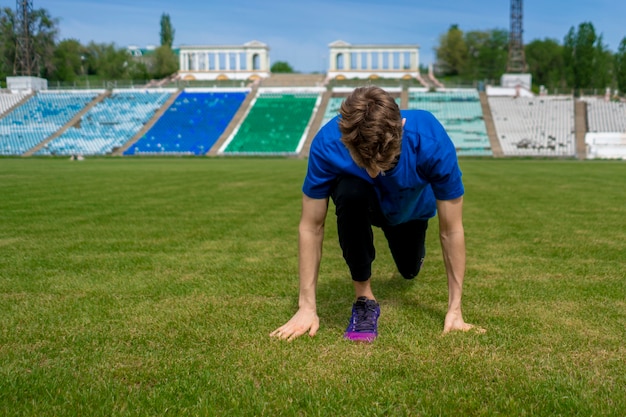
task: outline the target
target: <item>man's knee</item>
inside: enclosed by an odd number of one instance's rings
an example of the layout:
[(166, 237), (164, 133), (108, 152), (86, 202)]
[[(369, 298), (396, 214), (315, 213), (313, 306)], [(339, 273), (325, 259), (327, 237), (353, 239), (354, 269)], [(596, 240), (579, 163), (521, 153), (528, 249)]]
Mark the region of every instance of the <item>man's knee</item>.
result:
[(411, 268), (407, 269), (399, 269), (399, 272), (403, 278), (409, 280), (413, 279), (418, 276), (419, 273), (422, 267), (425, 258), (421, 258), (417, 264)]

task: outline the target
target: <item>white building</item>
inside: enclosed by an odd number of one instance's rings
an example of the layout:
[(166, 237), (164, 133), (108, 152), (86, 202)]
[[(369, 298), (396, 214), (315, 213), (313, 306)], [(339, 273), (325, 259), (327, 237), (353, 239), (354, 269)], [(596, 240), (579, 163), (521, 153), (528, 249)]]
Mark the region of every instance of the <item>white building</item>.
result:
[(185, 80), (252, 80), (269, 77), (270, 73), (269, 47), (264, 43), (257, 41), (252, 41), (239, 46), (222, 45), (218, 46), (179, 46), (179, 78)]
[(419, 77), (419, 46), (415, 44), (395, 45), (352, 45), (346, 42), (339, 40), (329, 44), (330, 54), (328, 73), (328, 79), (374, 79), (378, 78), (409, 79)]

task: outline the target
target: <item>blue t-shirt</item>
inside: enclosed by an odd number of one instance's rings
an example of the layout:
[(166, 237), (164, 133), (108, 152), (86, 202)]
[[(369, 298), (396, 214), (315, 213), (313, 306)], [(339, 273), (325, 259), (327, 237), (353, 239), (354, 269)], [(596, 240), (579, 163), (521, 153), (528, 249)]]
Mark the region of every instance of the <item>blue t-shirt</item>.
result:
[(397, 166), (374, 179), (369, 176), (364, 168), (358, 167), (341, 141), (341, 135), (338, 125), (338, 115), (322, 127), (313, 140), (309, 154), (308, 169), (302, 189), (305, 195), (312, 198), (321, 199), (329, 197), (334, 181), (338, 176), (348, 174), (364, 179), (373, 185), (377, 193), (382, 211), (390, 224), (394, 225), (417, 219), (427, 220), (436, 214), (436, 200), (449, 200), (457, 198), (465, 193), (454, 145), (440, 122), (430, 112), (419, 110), (403, 110), (401, 116), (407, 120), (404, 125), (401, 154)]

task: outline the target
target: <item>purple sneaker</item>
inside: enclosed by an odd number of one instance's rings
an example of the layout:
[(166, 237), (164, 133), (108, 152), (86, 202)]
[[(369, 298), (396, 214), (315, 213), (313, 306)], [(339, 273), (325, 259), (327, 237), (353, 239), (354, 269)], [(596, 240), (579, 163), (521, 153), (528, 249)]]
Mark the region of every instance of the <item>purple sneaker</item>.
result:
[(380, 308), (378, 303), (374, 300), (367, 299), (366, 297), (359, 297), (352, 307), (352, 315), (348, 326), (344, 335), (344, 338), (354, 341), (371, 342), (377, 337), (377, 321), (380, 314)]

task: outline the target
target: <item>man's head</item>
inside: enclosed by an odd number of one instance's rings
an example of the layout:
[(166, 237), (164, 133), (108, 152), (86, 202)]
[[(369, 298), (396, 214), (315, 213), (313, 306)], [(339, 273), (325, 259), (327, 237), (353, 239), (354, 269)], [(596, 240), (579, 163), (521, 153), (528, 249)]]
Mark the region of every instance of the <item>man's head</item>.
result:
[(341, 133), (341, 140), (347, 148), (356, 164), (366, 169), (371, 176), (375, 176), (379, 173), (393, 168), (401, 149), (403, 122), (399, 108), (393, 97), (380, 88), (374, 86), (357, 88), (345, 99), (340, 108), (339, 126)]

